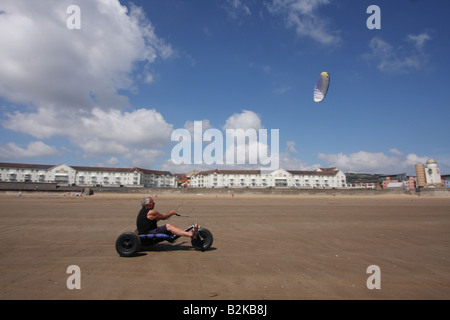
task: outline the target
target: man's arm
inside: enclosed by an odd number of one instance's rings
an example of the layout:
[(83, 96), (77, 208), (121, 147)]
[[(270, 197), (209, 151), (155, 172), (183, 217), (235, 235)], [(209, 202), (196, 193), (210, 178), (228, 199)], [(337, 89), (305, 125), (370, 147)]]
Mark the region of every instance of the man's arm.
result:
[(162, 214), (155, 210), (150, 210), (147, 214), (147, 218), (150, 220), (157, 220), (157, 221), (161, 220), (165, 220), (169, 218), (176, 213), (174, 210), (171, 210), (170, 212), (166, 214)]

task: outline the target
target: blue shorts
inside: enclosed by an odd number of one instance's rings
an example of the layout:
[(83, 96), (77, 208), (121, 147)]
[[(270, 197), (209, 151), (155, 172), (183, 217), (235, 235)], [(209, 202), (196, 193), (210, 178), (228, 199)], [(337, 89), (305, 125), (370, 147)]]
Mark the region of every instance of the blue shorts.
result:
[(148, 234), (164, 234), (171, 235), (173, 234), (169, 231), (167, 229), (166, 225), (165, 225), (158, 227), (149, 231)]

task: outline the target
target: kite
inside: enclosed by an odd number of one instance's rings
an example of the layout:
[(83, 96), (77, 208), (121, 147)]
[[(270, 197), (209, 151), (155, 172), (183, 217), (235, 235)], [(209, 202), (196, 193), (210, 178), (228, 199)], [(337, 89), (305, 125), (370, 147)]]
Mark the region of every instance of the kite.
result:
[(314, 90), (314, 100), (315, 102), (319, 102), (323, 101), (327, 93), (329, 86), (330, 80), (330, 76), (328, 72), (322, 72), (319, 77), (316, 83)]

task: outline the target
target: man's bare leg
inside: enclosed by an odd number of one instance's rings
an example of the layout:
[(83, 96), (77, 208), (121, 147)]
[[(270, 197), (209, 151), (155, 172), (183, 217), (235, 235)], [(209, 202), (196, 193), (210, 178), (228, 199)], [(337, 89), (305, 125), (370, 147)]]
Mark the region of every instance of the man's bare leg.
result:
[(198, 231), (198, 226), (196, 223), (194, 227), (191, 231), (186, 231), (180, 228), (170, 224), (166, 224), (166, 227), (168, 231), (177, 236), (191, 237), (191, 239), (194, 235), (194, 232)]

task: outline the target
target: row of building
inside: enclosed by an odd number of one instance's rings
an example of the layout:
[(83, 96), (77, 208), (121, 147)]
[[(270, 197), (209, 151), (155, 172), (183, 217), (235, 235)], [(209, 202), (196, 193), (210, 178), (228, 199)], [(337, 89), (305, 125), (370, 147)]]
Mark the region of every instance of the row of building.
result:
[(351, 173), (346, 175), (347, 179), (347, 187), (354, 189), (401, 189), (408, 190), (416, 188), (416, 177), (412, 176), (409, 176), (405, 173), (391, 175), (369, 174), (357, 174)]
[(346, 188), (346, 178), (344, 173), (340, 170), (336, 168), (319, 168), (313, 171), (305, 171), (285, 170), (280, 168), (272, 172), (266, 172), (259, 170), (222, 170), (216, 169), (208, 171), (201, 171), (191, 176), (190, 184), (192, 187), (223, 188), (262, 188), (279, 187), (302, 188)]
[(425, 165), (423, 164), (417, 164), (415, 167), (417, 176), (409, 176), (405, 173), (390, 175), (364, 174), (346, 174), (348, 188), (361, 188), (384, 189), (401, 189), (408, 190), (418, 188), (431, 188), (450, 187), (450, 175), (442, 175), (438, 166), (434, 159), (428, 159)]
[(62, 185), (117, 187), (141, 187), (172, 188), (176, 187), (219, 188), (243, 188), (258, 187), (262, 188), (277, 187), (331, 188), (342, 188), (346, 186), (345, 174), (337, 168), (322, 168), (311, 171), (296, 171), (280, 169), (265, 173), (260, 170), (221, 170), (217, 169), (208, 171), (194, 172), (186, 179), (186, 174), (174, 174), (170, 172), (144, 169), (135, 167), (129, 168), (90, 167), (82, 166), (70, 166), (65, 164), (55, 165), (45, 165), (10, 163), (0, 163), (0, 182), (56, 183)]
[(217, 169), (206, 171), (193, 171), (187, 174), (173, 174), (167, 171), (150, 170), (136, 167), (128, 168), (95, 167), (83, 166), (70, 166), (65, 164), (55, 165), (22, 164), (16, 163), (0, 163), (0, 182), (56, 183), (62, 185), (114, 187), (133, 187), (166, 188), (186, 187), (203, 188), (285, 188), (325, 189), (340, 188), (365, 189), (403, 189), (407, 190), (419, 187), (450, 187), (450, 181), (449, 176), (441, 176), (436, 163), (433, 159), (429, 159), (426, 165), (416, 165), (417, 177), (408, 176), (404, 173), (394, 175), (346, 174), (337, 168), (320, 168), (311, 171), (285, 170), (281, 168), (271, 172), (256, 170), (223, 170)]
[(131, 168), (87, 167), (89, 166), (69, 166), (65, 164), (53, 165), (19, 164), (17, 163), (0, 163), (0, 182), (19, 182), (42, 183), (57, 183), (61, 185), (95, 186), (114, 187), (176, 187), (176, 179), (174, 175), (167, 171), (161, 171), (144, 169), (135, 167)]

